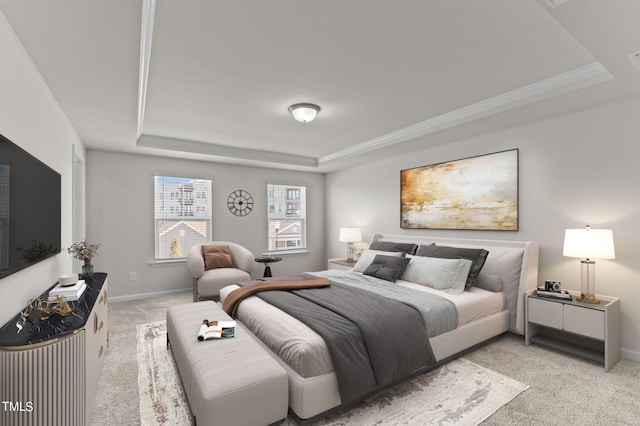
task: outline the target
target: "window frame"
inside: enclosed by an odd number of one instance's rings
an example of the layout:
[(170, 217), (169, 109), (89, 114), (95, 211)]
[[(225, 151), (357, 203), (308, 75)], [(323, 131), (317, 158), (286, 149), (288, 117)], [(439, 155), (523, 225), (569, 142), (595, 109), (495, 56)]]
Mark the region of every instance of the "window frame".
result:
[[(307, 193), (308, 185), (304, 184), (287, 182), (267, 182), (267, 206), (266, 210), (267, 228), (267, 253), (273, 253), (284, 254), (292, 252), (306, 251), (308, 247), (307, 236)], [(299, 222), (299, 233), (296, 228), (296, 222)], [(288, 197), (295, 193), (296, 197)], [(277, 226), (287, 224), (286, 226)]]
[[(213, 181), (210, 177), (188, 176), (176, 174), (153, 173), (153, 202), (154, 244), (153, 263), (163, 263), (181, 261), (185, 261), (189, 250), (192, 246), (201, 242), (210, 241), (212, 237), (213, 205)], [(178, 237), (180, 252), (180, 256), (171, 256), (171, 242)], [(169, 242), (161, 240), (160, 234), (162, 226), (167, 226)], [(169, 186), (158, 192), (158, 179), (166, 179)], [(203, 197), (193, 196), (193, 192), (198, 193), (203, 192)], [(191, 185), (190, 191), (185, 189), (185, 185)], [(190, 222), (196, 226), (186, 226)], [(170, 232), (176, 234), (172, 238)], [(207, 191), (210, 195), (207, 200)]]

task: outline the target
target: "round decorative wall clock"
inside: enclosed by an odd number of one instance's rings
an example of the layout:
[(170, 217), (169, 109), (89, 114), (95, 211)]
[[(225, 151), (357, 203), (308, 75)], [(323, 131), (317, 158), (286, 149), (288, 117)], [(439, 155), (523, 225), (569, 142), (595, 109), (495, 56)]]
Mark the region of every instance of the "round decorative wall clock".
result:
[(252, 211), (254, 203), (253, 199), (250, 193), (244, 190), (235, 190), (229, 194), (228, 198), (227, 203), (228, 208), (231, 213), (237, 216), (246, 216)]

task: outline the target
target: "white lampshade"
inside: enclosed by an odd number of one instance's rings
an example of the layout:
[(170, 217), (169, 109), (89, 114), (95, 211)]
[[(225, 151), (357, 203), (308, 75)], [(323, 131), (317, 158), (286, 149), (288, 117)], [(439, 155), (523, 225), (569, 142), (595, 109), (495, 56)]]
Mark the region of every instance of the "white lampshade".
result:
[(359, 228), (347, 227), (349, 228), (341, 228), (340, 231), (339, 242), (360, 242), (362, 238), (361, 233), (361, 229)]
[(595, 259), (615, 259), (615, 254), (612, 230), (604, 229), (591, 229), (588, 225), (583, 229), (566, 229), (563, 250), (563, 255), (567, 257), (581, 258), (581, 293), (577, 300), (588, 303), (601, 303), (596, 295), (595, 288)]
[(306, 123), (314, 120), (319, 112), (320, 111), (320, 107), (314, 104), (306, 103), (300, 103), (289, 106), (289, 110), (295, 120), (300, 121), (298, 122)]
[(566, 229), (564, 241), (563, 256), (576, 258), (593, 259), (615, 259), (615, 254), (613, 236), (612, 230), (608, 229), (591, 229), (588, 227), (584, 229)]

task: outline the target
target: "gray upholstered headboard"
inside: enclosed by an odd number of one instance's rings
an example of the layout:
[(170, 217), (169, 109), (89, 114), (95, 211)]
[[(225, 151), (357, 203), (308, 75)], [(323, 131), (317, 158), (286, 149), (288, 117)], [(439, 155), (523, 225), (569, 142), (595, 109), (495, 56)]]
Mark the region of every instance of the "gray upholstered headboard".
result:
[(499, 275), (503, 282), (503, 291), (506, 296), (507, 308), (510, 312), (510, 331), (519, 334), (524, 334), (525, 313), (524, 308), (526, 291), (537, 288), (538, 270), (538, 244), (530, 241), (510, 241), (475, 239), (448, 238), (424, 236), (373, 234), (372, 241), (410, 242), (416, 244), (433, 244), (457, 247), (482, 248), (490, 252), (481, 273)]

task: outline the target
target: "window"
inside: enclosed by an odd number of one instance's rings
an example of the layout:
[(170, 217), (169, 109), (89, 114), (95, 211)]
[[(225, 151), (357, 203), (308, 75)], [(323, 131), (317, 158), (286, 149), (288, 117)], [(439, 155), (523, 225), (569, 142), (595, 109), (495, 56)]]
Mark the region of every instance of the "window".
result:
[[(155, 260), (181, 259), (186, 258), (189, 249), (195, 244), (211, 240), (211, 180), (162, 176), (154, 176), (155, 256)], [(194, 192), (199, 195), (194, 198)]]
[(269, 251), (273, 251), (292, 250), (306, 248), (306, 186), (295, 185), (271, 184), (267, 184), (268, 214), (268, 237), (267, 246)]

